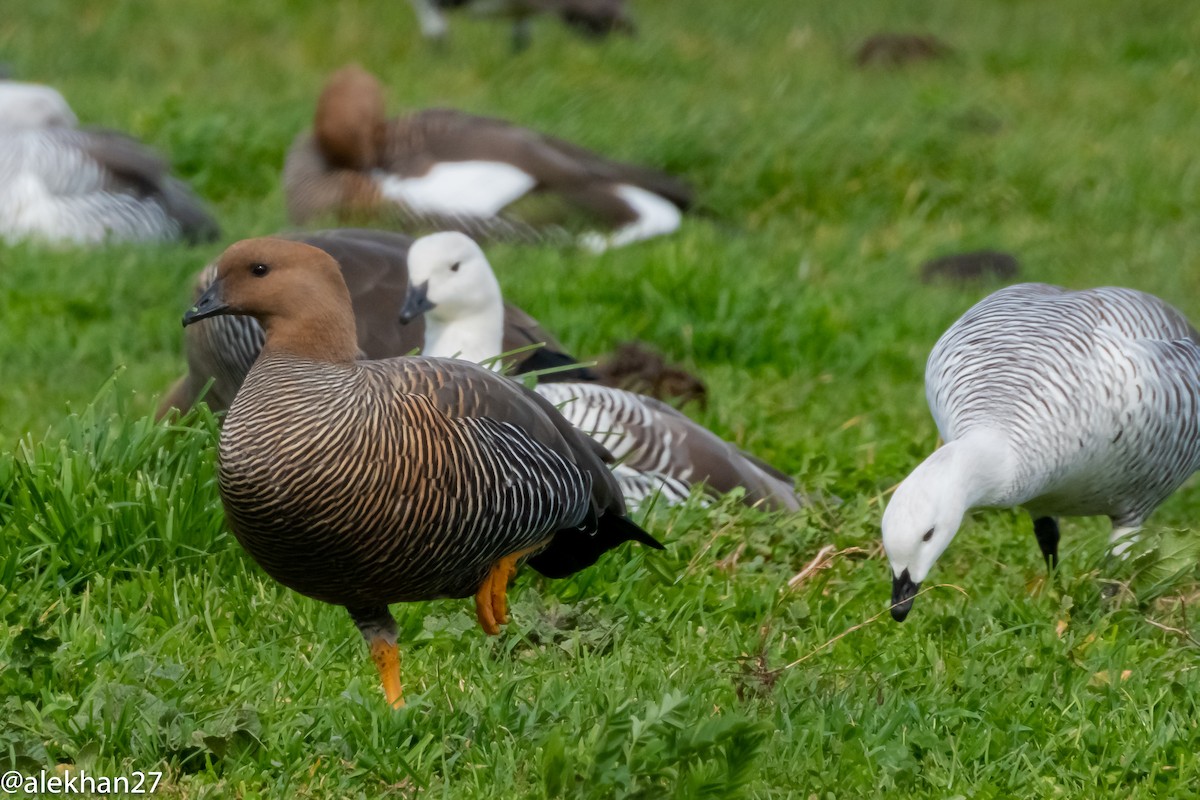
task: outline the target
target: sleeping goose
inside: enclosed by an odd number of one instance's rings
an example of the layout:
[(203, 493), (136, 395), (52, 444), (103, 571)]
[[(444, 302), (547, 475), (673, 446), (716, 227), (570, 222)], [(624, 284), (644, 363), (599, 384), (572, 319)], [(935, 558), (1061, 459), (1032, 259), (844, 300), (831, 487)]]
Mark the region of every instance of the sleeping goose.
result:
[(266, 341), (230, 408), (220, 437), (218, 481), (228, 523), (242, 545), (272, 578), (306, 596), (346, 607), (365, 638), (392, 706), (403, 705), (395, 625), (389, 603), (474, 596), (479, 625), (492, 636), (507, 619), (506, 585), (521, 560), (552, 578), (567, 575), (593, 564), (604, 552), (630, 539), (654, 547), (662, 546), (627, 518), (618, 486), (602, 460), (610, 456), (575, 430), (543, 398), (492, 372), (462, 361), (409, 357), (360, 361), (354, 314), (340, 267), (326, 251), (296, 241), (255, 238), (234, 244), (218, 259), (216, 279), (184, 317), (184, 326), (221, 314), (253, 315), (265, 329)]
[(96, 244), (106, 241), (160, 241), (171, 240), (206, 241), (216, 238), (218, 227), (185, 184), (168, 174), (168, 165), (159, 155), (130, 137), (112, 131), (77, 128), (77, 118), (60, 93), (50, 87), (0, 79), (0, 238), (13, 241), (29, 238), (61, 243)]
[(1025, 506), (1033, 517), (1036, 536), (1049, 567), (1056, 565), (1059, 534), (1056, 516), (1106, 515), (1112, 520), (1111, 551), (1118, 555), (1132, 542), (1129, 538), (1160, 503), (1200, 466), (1200, 337), (1180, 312), (1153, 296), (1121, 287), (1071, 291), (1045, 284), (1019, 284), (991, 294), (968, 311), (937, 342), (926, 365), (926, 396), (944, 444), (899, 484), (882, 518), (882, 535), (893, 573), (892, 615), (903, 621), (922, 582), (956, 534), (966, 512), (972, 508)]
[(355, 65), (334, 72), (319, 96), (313, 131), (300, 134), (287, 155), (283, 177), (289, 215), (295, 224), (308, 224), (318, 219), (362, 220), (470, 231), (473, 235), (531, 239), (540, 235), (536, 229), (504, 215), (510, 205), (531, 193), (549, 194), (584, 213), (607, 231), (592, 231), (580, 239), (581, 245), (596, 251), (674, 232), (691, 200), (691, 191), (679, 181), (658, 171), (612, 161), (570, 143), (498, 120), (445, 109), (428, 110), (387, 120), (383, 88), (375, 76)]
[[(663, 501), (678, 502), (686, 499), (693, 485), (703, 485), (707, 490), (725, 494), (741, 486), (747, 504), (794, 511), (800, 508), (792, 478), (732, 446), (665, 403), (648, 397), (594, 383), (540, 383), (535, 390), (556, 406), (571, 423), (613, 453), (622, 468), (617, 473), (631, 505), (647, 495), (647, 482), (660, 488)], [(497, 280), (483, 252), (473, 240), (458, 232), (442, 232), (417, 239), (409, 253), (410, 288), (402, 319), (421, 311), (425, 312), (425, 354), (479, 362), (494, 358), (502, 348), (503, 301)]]
[[(424, 325), (419, 321), (404, 326), (398, 325), (397, 310), (403, 304), (408, 286), (407, 255), (412, 239), (407, 235), (385, 231), (360, 229), (334, 229), (325, 231), (281, 236), (315, 246), (331, 254), (343, 270), (343, 277), (351, 293), (360, 350), (366, 358), (384, 358), (410, 354), (422, 348)], [(221, 412), (227, 410), (261, 348), (265, 337), (259, 322), (250, 316), (222, 315), (190, 326), (183, 332), (188, 372), (171, 387), (163, 398), (156, 414), (160, 419), (172, 410), (186, 411), (202, 396), (211, 410)], [(546, 342), (545, 346), (524, 351), (514, 358), (513, 369), (517, 372), (556, 368), (576, 363), (534, 318), (508, 303), (504, 309), (504, 347), (506, 352)], [(216, 263), (206, 266), (196, 278), (194, 297), (199, 297), (216, 278)], [(588, 369), (576, 368), (555, 374), (584, 380), (594, 377)]]
[(525, 49), (530, 44), (530, 23), (533, 16), (540, 13), (553, 14), (581, 35), (591, 38), (600, 38), (617, 31), (632, 35), (635, 30), (633, 23), (625, 8), (624, 0), (410, 0), (418, 19), (422, 34), (427, 38), (440, 41), (445, 39), (448, 27), (442, 11), (466, 7), (473, 11), (487, 15), (507, 17), (513, 21), (512, 45), (515, 52)]

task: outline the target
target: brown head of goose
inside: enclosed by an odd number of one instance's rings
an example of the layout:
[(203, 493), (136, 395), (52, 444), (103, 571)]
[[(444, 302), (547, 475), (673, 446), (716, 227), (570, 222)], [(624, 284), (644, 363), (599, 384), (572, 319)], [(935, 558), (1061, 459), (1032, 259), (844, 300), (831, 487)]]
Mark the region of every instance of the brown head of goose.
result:
[(588, 249), (601, 250), (673, 232), (681, 223), (681, 212), (691, 204), (691, 190), (680, 181), (656, 170), (613, 161), (571, 143), (502, 121), (446, 109), (426, 110), (402, 117), (386, 119), (383, 87), (372, 74), (353, 64), (331, 75), (318, 101), (313, 132), (300, 135), (288, 153), (283, 176), (290, 219), (302, 225), (321, 218), (354, 219), (467, 231), (480, 237), (537, 238), (538, 230), (504, 216), (511, 204), (532, 193), (549, 195), (589, 217), (593, 224), (607, 230), (588, 233), (579, 242)]
[[(630, 503), (646, 495), (647, 476), (661, 478), (662, 497), (670, 502), (686, 499), (688, 486), (699, 485), (723, 494), (742, 487), (747, 504), (794, 511), (801, 507), (792, 478), (738, 449), (663, 402), (642, 395), (593, 383), (540, 383), (535, 390), (556, 405), (569, 421), (613, 453), (622, 468), (618, 474)], [(410, 302), (423, 302), (425, 308), (425, 354), (477, 362), (491, 360), (500, 352), (502, 298), (499, 285), (483, 252), (473, 240), (458, 232), (443, 232), (418, 239), (409, 251), (409, 274), (416, 290), (410, 290)]]
[(307, 596), (346, 607), (368, 642), (390, 703), (402, 704), (395, 623), (388, 610), (389, 603), (474, 595), (480, 625), (492, 635), (506, 619), (506, 585), (521, 558), (548, 576), (563, 576), (592, 564), (603, 552), (631, 539), (659, 548), (659, 544), (627, 518), (619, 489), (602, 459), (609, 455), (570, 426), (545, 399), (487, 370), (461, 361), (424, 358), (360, 360), (350, 294), (335, 259), (319, 248), (281, 239), (252, 239), (234, 244), (218, 259), (216, 279), (183, 318), (186, 325), (223, 313), (255, 316), (267, 337), (226, 418), (219, 445), (219, 486), (229, 525), (251, 556), (276, 580)]
[(106, 241), (213, 240), (217, 234), (216, 223), (185, 184), (170, 175), (166, 162), (155, 152), (128, 136), (110, 130), (77, 128), (77, 118), (61, 94), (51, 87), (0, 79), (0, 238), (12, 241), (29, 238), (72, 244), (98, 244)]
[[(424, 325), (420, 318), (407, 325), (397, 325), (396, 310), (404, 303), (408, 286), (407, 255), (412, 238), (403, 234), (379, 230), (345, 228), (280, 236), (317, 247), (329, 253), (338, 263), (351, 296), (359, 348), (365, 358), (388, 358), (414, 353), (423, 347)], [(264, 331), (252, 316), (222, 315), (190, 325), (183, 334), (187, 373), (166, 392), (156, 413), (160, 419), (172, 410), (188, 410), (203, 396), (205, 402), (215, 413), (227, 410), (263, 345)], [(575, 363), (532, 317), (508, 303), (504, 309), (504, 351), (516, 351), (536, 343), (548, 342), (548, 346), (519, 353), (511, 366), (516, 373)], [(198, 298), (216, 278), (216, 262), (207, 265), (196, 277), (193, 299)], [(584, 368), (561, 373), (579, 380), (592, 379), (592, 373)]]

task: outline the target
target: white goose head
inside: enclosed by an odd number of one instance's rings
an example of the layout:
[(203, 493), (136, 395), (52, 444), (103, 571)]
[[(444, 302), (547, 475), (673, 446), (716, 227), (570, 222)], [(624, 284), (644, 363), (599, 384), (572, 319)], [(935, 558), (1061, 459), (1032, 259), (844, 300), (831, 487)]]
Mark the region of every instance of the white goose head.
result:
[(0, 80), (0, 130), (33, 130), (54, 127), (75, 127), (79, 121), (61, 94), (51, 87), (15, 81)]
[(1003, 495), (1009, 482), (1010, 452), (1004, 438), (990, 431), (976, 431), (935, 451), (898, 486), (886, 508), (882, 520), (883, 544), (891, 565), (893, 584), (891, 614), (898, 622), (906, 618), (922, 582), (956, 535), (968, 509), (993, 504)]
[(423, 237), (414, 242), (408, 253), (409, 290), (401, 315), (401, 322), (407, 322), (424, 312), (426, 325), (425, 355), (440, 357), (458, 357), (478, 362), (495, 357), (501, 352), (504, 320), (503, 299), (499, 284), (487, 259), (479, 247), (470, 237), (458, 232), (442, 232)]

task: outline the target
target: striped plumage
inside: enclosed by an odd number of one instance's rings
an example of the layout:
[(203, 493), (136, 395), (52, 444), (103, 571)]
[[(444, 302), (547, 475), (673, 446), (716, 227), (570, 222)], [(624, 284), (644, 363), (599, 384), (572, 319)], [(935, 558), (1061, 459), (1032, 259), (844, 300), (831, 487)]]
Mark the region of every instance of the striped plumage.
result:
[[(232, 528), (251, 555), (273, 578), (308, 596), (356, 609), (417, 600), (473, 595), (492, 564), (503, 555), (545, 543), (556, 531), (582, 524), (589, 511), (592, 477), (558, 447), (548, 446), (489, 410), (512, 403), (533, 420), (537, 411), (515, 384), (502, 384), (486, 372), (461, 363), (414, 359), (367, 361), (359, 365), (335, 365), (273, 353), (255, 364), (230, 410), (220, 443), (220, 488)], [(540, 432), (555, 444), (552, 426)]]
[[(405, 301), (408, 286), (407, 255), (412, 239), (406, 235), (387, 231), (345, 228), (280, 236), (321, 248), (337, 260), (351, 294), (359, 346), (365, 358), (388, 358), (417, 352), (423, 344), (424, 322), (418, 318), (405, 325), (398, 324), (398, 310)], [(188, 371), (164, 396), (157, 413), (161, 417), (173, 409), (187, 410), (202, 396), (212, 411), (225, 411), (230, 406), (237, 391), (261, 349), (265, 336), (259, 323), (250, 316), (222, 315), (190, 325), (183, 334)], [(504, 337), (506, 350), (514, 350), (547, 338), (537, 321), (514, 306), (505, 305)], [(514, 367), (517, 372), (543, 368), (549, 365), (545, 352), (529, 351), (517, 358)], [(215, 262), (203, 268), (195, 280), (194, 297), (199, 297), (216, 278)]]
[(1113, 521), (1113, 543), (1134, 531), (1200, 464), (1200, 336), (1178, 311), (1151, 295), (1118, 287), (1072, 292), (1043, 284), (1019, 284), (994, 293), (972, 308), (939, 339), (928, 360), (925, 393), (945, 443), (898, 488), (884, 515), (884, 542), (892, 562), (896, 600), (903, 601), (899, 617), (908, 611), (912, 593), (954, 535), (965, 511), (978, 506), (1025, 506), (1035, 519), (1037, 536), (1049, 564), (1057, 561), (1057, 515), (1106, 515)]
[(801, 506), (791, 477), (735, 448), (669, 405), (650, 397), (594, 383), (561, 382), (537, 384), (536, 391), (552, 403), (570, 423), (610, 451), (624, 470), (616, 473), (627, 503), (636, 504), (647, 495), (647, 486), (658, 485), (662, 502), (677, 503), (686, 500), (693, 485), (702, 485), (709, 493), (722, 494), (743, 488), (745, 503), (775, 510), (798, 510)]
[[(531, 225), (509, 216), (513, 204), (538, 194), (543, 205), (558, 205), (582, 214), (606, 231), (587, 233), (579, 242), (596, 251), (674, 232), (693, 197), (690, 189), (679, 180), (656, 170), (611, 160), (571, 143), (502, 121), (447, 109), (433, 109), (386, 119), (384, 92), (377, 78), (359, 67), (350, 65), (331, 76), (319, 98), (312, 131), (298, 135), (285, 162), (283, 178), (290, 220), (300, 225), (331, 218), (344, 222), (368, 220), (406, 227), (461, 230), (477, 237), (525, 240), (567, 236), (559, 225)], [(567, 214), (553, 214), (561, 221)]]
[(51, 88), (0, 80), (0, 238), (15, 240), (27, 238), (79, 244), (98, 244), (105, 241), (210, 240), (217, 236), (217, 226), (185, 184), (170, 175), (165, 160), (132, 138), (112, 131), (75, 128), (75, 117), (59, 94)]
[[(663, 501), (679, 502), (689, 493), (679, 488), (702, 484), (710, 492), (726, 493), (742, 487), (747, 504), (782, 510), (797, 510), (801, 505), (790, 477), (734, 447), (665, 403), (649, 397), (598, 384), (569, 382), (540, 383), (535, 390), (554, 404), (571, 423), (613, 453), (624, 469), (618, 476), (630, 504), (646, 496), (646, 483), (661, 480)], [(444, 232), (417, 239), (409, 253), (410, 278), (417, 287), (409, 295), (422, 297), (427, 308), (425, 354), (446, 357), (456, 356), (476, 363), (493, 358), (501, 352), (502, 298), (499, 285), (487, 259), (476, 243), (460, 233)]]
[(424, 357), (360, 361), (350, 296), (337, 264), (324, 250), (284, 239), (261, 239), (235, 243), (218, 261), (216, 279), (184, 318), (185, 325), (219, 314), (250, 314), (265, 325), (266, 343), (231, 406), (220, 440), (219, 485), (231, 530), (271, 577), (306, 595), (346, 607), (367, 639), (392, 704), (401, 703), (395, 626), (388, 603), (475, 594), (481, 627), (493, 634), (506, 619), (505, 588), (519, 558), (553, 578), (590, 566), (603, 552), (629, 540), (661, 546), (627, 518), (620, 492), (603, 460), (611, 456), (572, 428), (546, 401), (518, 384), (475, 365)]

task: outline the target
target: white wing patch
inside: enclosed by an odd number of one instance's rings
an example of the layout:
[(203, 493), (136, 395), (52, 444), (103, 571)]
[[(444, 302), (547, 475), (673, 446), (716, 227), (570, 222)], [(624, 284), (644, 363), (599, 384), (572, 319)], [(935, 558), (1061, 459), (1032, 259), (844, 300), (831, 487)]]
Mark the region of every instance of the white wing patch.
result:
[(536, 180), (526, 172), (510, 164), (491, 161), (440, 162), (424, 175), (416, 177), (402, 177), (381, 171), (375, 172), (375, 179), (384, 197), (407, 206), (417, 213), (459, 214), (482, 217), (495, 216), (504, 208), (529, 192), (536, 184)]
[(638, 213), (638, 219), (607, 235), (593, 232), (583, 235), (579, 241), (581, 246), (593, 252), (600, 252), (613, 247), (619, 247), (650, 238), (674, 232), (681, 225), (682, 213), (675, 204), (654, 193), (632, 185), (622, 184), (614, 188), (615, 193)]

